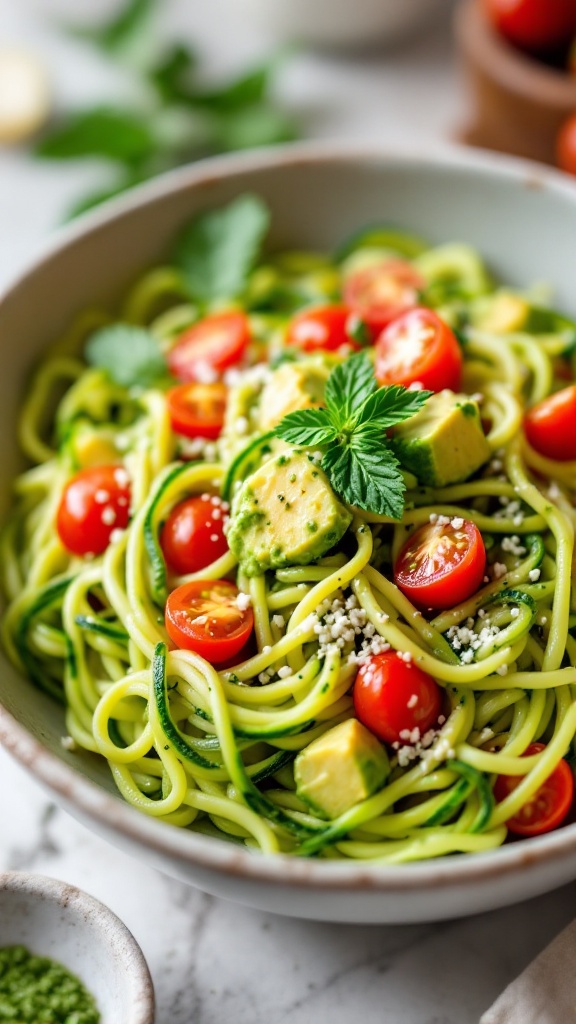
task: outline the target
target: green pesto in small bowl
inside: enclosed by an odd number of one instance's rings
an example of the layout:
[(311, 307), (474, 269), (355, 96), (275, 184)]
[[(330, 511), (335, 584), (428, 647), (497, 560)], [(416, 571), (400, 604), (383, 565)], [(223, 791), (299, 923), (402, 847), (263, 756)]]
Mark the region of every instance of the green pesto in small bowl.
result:
[(16, 945), (0, 948), (0, 1022), (12, 1022), (16, 1024), (99, 1024), (100, 1015), (93, 997), (78, 978), (57, 961), (31, 953), (24, 946)]

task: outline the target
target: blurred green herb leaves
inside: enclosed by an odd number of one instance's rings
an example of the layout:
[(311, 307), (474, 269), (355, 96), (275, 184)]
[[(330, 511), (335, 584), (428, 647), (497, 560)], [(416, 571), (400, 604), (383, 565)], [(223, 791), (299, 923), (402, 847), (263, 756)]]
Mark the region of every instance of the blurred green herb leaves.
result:
[(166, 170), (208, 155), (290, 141), (298, 136), (294, 119), (275, 102), (272, 94), (275, 78), (287, 55), (280, 53), (218, 87), (209, 87), (200, 80), (198, 57), (193, 48), (182, 42), (164, 42), (156, 28), (163, 0), (127, 0), (126, 5), (109, 20), (96, 26), (67, 26), (67, 32), (93, 46), (108, 59), (125, 67), (135, 80), (139, 97), (133, 105), (101, 105), (63, 115), (50, 126), (36, 145), (35, 152), (38, 157), (57, 161), (90, 158), (106, 162), (111, 170), (101, 189), (78, 200), (68, 214), (74, 216)]

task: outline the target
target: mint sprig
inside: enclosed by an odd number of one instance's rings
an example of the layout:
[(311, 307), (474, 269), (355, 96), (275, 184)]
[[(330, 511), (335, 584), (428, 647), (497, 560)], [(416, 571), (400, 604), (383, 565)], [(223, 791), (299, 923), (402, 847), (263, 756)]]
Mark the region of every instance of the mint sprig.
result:
[(168, 373), (165, 359), (154, 336), (146, 329), (123, 323), (115, 323), (94, 332), (86, 345), (85, 358), (90, 365), (104, 370), (115, 383), (127, 388), (134, 386), (145, 387), (152, 387), (167, 377)]
[(262, 241), (269, 225), (270, 215), (266, 205), (255, 195), (243, 194), (225, 206), (199, 215), (185, 228), (176, 245), (175, 262), (182, 272), (188, 293), (193, 300), (201, 303), (239, 295), (245, 287), (249, 273), (258, 257)]
[(344, 501), (361, 509), (398, 520), (403, 515), (405, 486), (399, 462), (390, 446), (387, 433), (390, 428), (416, 414), (433, 392), (409, 389), (396, 385), (378, 387), (372, 364), (365, 352), (354, 355), (333, 370), (326, 384), (325, 395), (326, 408), (302, 410), (287, 414), (276, 428), (276, 435), (290, 444), (319, 448), (323, 451), (322, 466), (336, 492)]

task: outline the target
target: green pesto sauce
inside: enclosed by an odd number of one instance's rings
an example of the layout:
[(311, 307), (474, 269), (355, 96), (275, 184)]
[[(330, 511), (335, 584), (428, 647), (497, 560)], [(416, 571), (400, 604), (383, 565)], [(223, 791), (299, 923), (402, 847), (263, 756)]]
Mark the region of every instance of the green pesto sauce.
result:
[(14, 1024), (98, 1024), (100, 1016), (93, 998), (78, 978), (60, 964), (50, 959), (34, 955), (22, 946), (0, 947), (0, 1022), (10, 1022)]

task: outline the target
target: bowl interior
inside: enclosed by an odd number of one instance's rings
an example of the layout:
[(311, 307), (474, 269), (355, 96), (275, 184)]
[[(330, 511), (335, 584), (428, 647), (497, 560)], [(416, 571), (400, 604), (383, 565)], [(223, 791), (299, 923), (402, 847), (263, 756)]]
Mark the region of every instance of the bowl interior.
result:
[[(0, 376), (0, 435), (3, 440), (0, 516), (9, 503), (10, 481), (19, 464), (15, 424), (28, 376), (44, 346), (59, 335), (77, 312), (102, 303), (112, 306), (141, 271), (166, 259), (177, 232), (197, 210), (222, 204), (246, 190), (258, 194), (269, 204), (273, 218), (269, 247), (330, 249), (363, 226), (385, 222), (403, 226), (436, 242), (460, 240), (479, 248), (496, 276), (521, 288), (543, 279), (553, 285), (555, 305), (575, 315), (574, 264), (576, 229), (576, 188), (563, 178), (537, 166), (454, 152), (426, 158), (391, 156), (379, 153), (332, 153), (326, 147), (317, 151), (293, 149), (282, 152), (207, 163), (199, 168), (182, 170), (85, 220), (67, 233), (0, 302), (0, 345), (4, 354), (4, 371)], [(33, 772), (90, 816), (95, 811), (86, 790), (75, 789), (80, 774), (117, 798), (96, 812), (110, 827), (117, 830), (124, 807), (103, 760), (86, 753), (76, 754), (62, 748), (61, 738), (65, 731), (62, 710), (1, 659), (0, 700), (14, 720), (0, 715), (0, 737)], [(140, 829), (130, 813), (132, 834), (146, 847), (153, 832), (161, 849), (194, 859), (194, 850), (211, 842), (147, 820)], [(470, 859), (460, 858), (454, 873), (464, 879)], [(318, 874), (328, 865), (309, 865)], [(352, 874), (359, 869), (353, 863), (345, 866)], [(371, 868), (362, 866), (364, 879)]]
[(101, 1024), (116, 1024), (120, 1019), (126, 1024), (151, 1024), (153, 1000), (149, 974), (139, 947), (124, 925), (104, 906), (73, 887), (52, 879), (35, 876), (0, 875), (0, 946), (23, 945), (35, 954), (56, 959), (80, 979), (95, 998), (101, 1015)]

